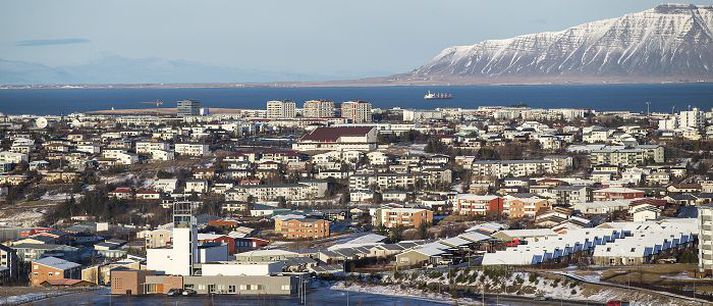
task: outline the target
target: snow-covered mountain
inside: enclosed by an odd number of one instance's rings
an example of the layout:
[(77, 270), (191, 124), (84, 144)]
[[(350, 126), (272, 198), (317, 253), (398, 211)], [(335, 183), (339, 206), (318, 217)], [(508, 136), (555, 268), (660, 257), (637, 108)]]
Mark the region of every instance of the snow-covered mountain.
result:
[(713, 6), (702, 6), (675, 4), (666, 4), (641, 12), (629, 14), (616, 18), (585, 23), (562, 31), (529, 34), (507, 39), (484, 41), (474, 45), (449, 47), (443, 50), (428, 63), (408, 73), (395, 76), (390, 81), (403, 82), (439, 82), (462, 83), (495, 82), (561, 82), (578, 81), (591, 82), (690, 81), (713, 80)]

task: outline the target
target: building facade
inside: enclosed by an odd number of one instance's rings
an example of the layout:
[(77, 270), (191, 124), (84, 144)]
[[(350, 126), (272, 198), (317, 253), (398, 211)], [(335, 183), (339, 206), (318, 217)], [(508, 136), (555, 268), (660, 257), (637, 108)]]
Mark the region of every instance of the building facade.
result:
[(345, 118), (351, 121), (351, 123), (367, 123), (372, 122), (372, 107), (371, 103), (366, 102), (362, 101), (349, 101), (341, 103), (341, 117)]

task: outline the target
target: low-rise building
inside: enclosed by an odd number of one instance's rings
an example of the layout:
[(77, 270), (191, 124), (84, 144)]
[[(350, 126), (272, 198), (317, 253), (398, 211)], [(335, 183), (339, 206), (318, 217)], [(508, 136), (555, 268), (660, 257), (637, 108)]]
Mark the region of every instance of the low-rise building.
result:
[(405, 227), (413, 227), (417, 228), (425, 224), (432, 224), (433, 220), (433, 212), (427, 209), (415, 208), (391, 208), (383, 207), (376, 209), (374, 214), (373, 223), (374, 226), (378, 227), (382, 226), (386, 228)]
[(50, 256), (35, 260), (31, 262), (30, 282), (31, 286), (41, 286), (46, 281), (68, 279), (81, 279), (81, 265), (79, 264), (55, 257)]
[(302, 218), (287, 218), (285, 219), (279, 218), (275, 220), (275, 232), (282, 235), (284, 237), (290, 239), (315, 239), (329, 237), (330, 235), (330, 228), (331, 222), (322, 219)]

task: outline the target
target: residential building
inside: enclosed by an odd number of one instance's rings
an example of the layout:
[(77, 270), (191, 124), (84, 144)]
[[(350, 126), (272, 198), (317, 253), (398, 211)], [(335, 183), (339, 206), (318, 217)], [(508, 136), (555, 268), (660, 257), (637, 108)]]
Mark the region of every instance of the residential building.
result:
[(267, 102), (267, 118), (296, 118), (296, 102), (286, 100), (284, 101), (273, 100)]
[(418, 228), (423, 224), (432, 224), (433, 220), (433, 212), (427, 209), (415, 208), (391, 208), (384, 207), (376, 209), (373, 219), (373, 225), (377, 227), (382, 226), (386, 228), (405, 227), (413, 227)]
[(330, 233), (330, 228), (331, 222), (323, 219), (301, 218), (277, 218), (275, 221), (275, 232), (282, 235), (284, 237), (290, 239), (316, 239), (329, 237)]
[(645, 195), (644, 191), (629, 188), (617, 187), (610, 187), (612, 188), (607, 188), (596, 190), (592, 192), (594, 201), (606, 201), (610, 200), (631, 199), (641, 198)]
[(372, 107), (371, 103), (363, 101), (349, 101), (341, 103), (341, 117), (348, 119), (352, 123), (367, 123), (372, 122)]
[(177, 101), (177, 114), (179, 117), (192, 116), (198, 116), (200, 113), (200, 102), (195, 100), (179, 100), (181, 101)]
[(205, 144), (195, 143), (176, 143), (174, 149), (175, 153), (180, 154), (178, 155), (193, 156), (197, 157), (209, 155), (210, 153), (209, 145)]
[(50, 256), (31, 261), (30, 285), (35, 287), (43, 285), (44, 282), (52, 280), (75, 279), (81, 279), (81, 265), (76, 263), (55, 257)]
[(504, 199), (498, 196), (492, 195), (460, 194), (456, 196), (455, 203), (453, 210), (455, 214), (472, 216), (477, 215), (483, 216), (489, 214), (502, 214), (504, 211)]
[(504, 197), (504, 212), (507, 213), (509, 218), (524, 218), (522, 217), (534, 218), (538, 212), (549, 209), (552, 207), (549, 201), (533, 195), (519, 196), (508, 195)]
[[(18, 276), (19, 268), (19, 259), (16, 250), (10, 247), (0, 244), (0, 269), (7, 268), (7, 279), (14, 279)], [(0, 283), (2, 282), (0, 279)]]
[(335, 106), (334, 102), (326, 100), (310, 100), (304, 102), (303, 109), (302, 113), (303, 117), (312, 118), (327, 118), (334, 117), (334, 112)]
[(522, 177), (546, 174), (553, 174), (559, 172), (554, 161), (553, 160), (542, 160), (474, 160), (471, 167), (474, 176), (489, 176), (498, 178), (511, 177)]
[(555, 195), (555, 199), (557, 204), (562, 205), (575, 205), (587, 202), (589, 200), (589, 196), (587, 187), (583, 186), (559, 186), (551, 190)]

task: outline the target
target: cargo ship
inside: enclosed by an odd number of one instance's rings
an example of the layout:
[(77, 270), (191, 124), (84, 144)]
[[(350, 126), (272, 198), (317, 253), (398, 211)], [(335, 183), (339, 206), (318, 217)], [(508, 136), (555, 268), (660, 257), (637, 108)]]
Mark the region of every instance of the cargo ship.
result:
[(424, 99), (427, 100), (447, 99), (452, 99), (453, 97), (453, 95), (449, 93), (434, 93), (429, 90), (424, 96)]

